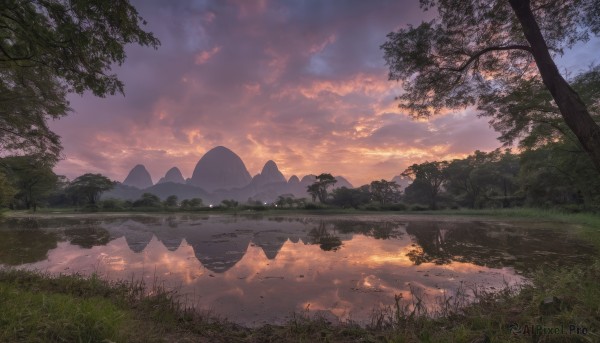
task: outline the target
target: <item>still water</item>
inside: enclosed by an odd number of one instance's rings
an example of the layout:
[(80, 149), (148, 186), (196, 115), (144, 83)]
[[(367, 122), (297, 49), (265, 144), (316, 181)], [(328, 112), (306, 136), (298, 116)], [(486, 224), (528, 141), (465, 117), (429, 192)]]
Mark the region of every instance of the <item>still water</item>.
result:
[(37, 219), (9, 219), (0, 223), (0, 265), (59, 273), (99, 274), (110, 279), (145, 279), (147, 284), (159, 283), (178, 292), (190, 304), (237, 322), (250, 325), (282, 322), (293, 313), (306, 311), (335, 319), (368, 322), (374, 308), (392, 304), (395, 294), (402, 294), (406, 300), (415, 289), (432, 304), (462, 288), (478, 287), (493, 290), (527, 281), (521, 274), (546, 265), (565, 266), (586, 262), (594, 249), (553, 223), (478, 221), (382, 216), (296, 216), (280, 217), (197, 215), (155, 215), (151, 216), (101, 216)]

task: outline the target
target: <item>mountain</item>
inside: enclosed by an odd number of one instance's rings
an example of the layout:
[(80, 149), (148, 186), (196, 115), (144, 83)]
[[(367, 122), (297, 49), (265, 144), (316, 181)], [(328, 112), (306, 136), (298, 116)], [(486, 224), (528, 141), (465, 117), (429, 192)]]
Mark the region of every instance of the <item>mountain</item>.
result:
[(283, 174), (279, 170), (275, 162), (269, 160), (264, 166), (260, 174), (255, 175), (252, 180), (251, 184), (255, 187), (259, 187), (265, 185), (275, 183), (286, 183), (286, 180)]
[(146, 169), (144, 165), (138, 164), (131, 170), (126, 178), (123, 182), (123, 185), (135, 187), (139, 189), (144, 189), (152, 186), (153, 184), (151, 177), (149, 173)]
[(165, 200), (169, 195), (176, 195), (179, 201), (186, 199), (201, 198), (205, 204), (208, 204), (215, 201), (215, 196), (198, 187), (179, 183), (168, 182), (164, 182), (141, 190), (135, 187), (129, 186), (119, 183), (114, 188), (109, 191), (102, 193), (101, 198), (102, 200), (112, 198), (134, 201), (140, 198), (142, 194), (147, 192), (158, 196), (161, 200)]
[(169, 169), (163, 178), (162, 178), (156, 183), (159, 184), (169, 182), (183, 184), (185, 183), (185, 181), (180, 170), (176, 167), (172, 167), (174, 168)]
[[(137, 165), (129, 174), (125, 181), (117, 186), (112, 190), (102, 194), (102, 199), (115, 198), (127, 200), (136, 200), (145, 192), (149, 192), (159, 196), (162, 200), (171, 195), (176, 195), (180, 201), (185, 199), (196, 198), (201, 198), (205, 204), (217, 204), (226, 199), (233, 199), (243, 203), (250, 199), (270, 203), (276, 200), (280, 195), (291, 196), (298, 198), (310, 198), (306, 188), (316, 181), (316, 176), (311, 174), (300, 178), (294, 174), (287, 181), (275, 162), (270, 160), (265, 163), (261, 171), (252, 178), (240, 157), (229, 149), (222, 146), (218, 146), (208, 151), (198, 162), (191, 178), (184, 179), (180, 170), (176, 167), (171, 168), (154, 186), (149, 174), (143, 165)], [(342, 187), (352, 188), (353, 187), (343, 176), (336, 176), (335, 188)]]
[(207, 152), (198, 162), (193, 172), (190, 182), (193, 185), (201, 188), (209, 192), (221, 189), (229, 189), (243, 187), (249, 184), (252, 179), (243, 162), (240, 157), (228, 149), (222, 146), (218, 146)]
[(305, 176), (300, 180), (300, 183), (303, 185), (307, 185), (307, 186), (314, 183), (316, 180), (316, 175), (310, 174)]
[(412, 183), (412, 181), (409, 177), (405, 177), (400, 175), (396, 175), (398, 176), (393, 177), (391, 181), (393, 181), (402, 187), (399, 189), (403, 190), (407, 187)]
[(352, 184), (343, 177), (341, 176), (335, 176), (335, 178), (337, 181), (334, 185), (333, 189), (334, 188), (338, 188), (345, 187), (350, 189), (355, 187)]

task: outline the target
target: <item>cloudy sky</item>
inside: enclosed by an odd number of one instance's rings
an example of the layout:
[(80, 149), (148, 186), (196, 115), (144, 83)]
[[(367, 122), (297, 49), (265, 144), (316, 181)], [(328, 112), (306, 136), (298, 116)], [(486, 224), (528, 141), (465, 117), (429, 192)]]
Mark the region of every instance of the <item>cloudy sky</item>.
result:
[[(186, 178), (191, 176), (194, 166), (204, 153), (218, 145), (226, 146), (239, 155), (252, 175), (258, 173), (266, 161), (273, 159), (286, 177), (327, 172), (344, 176), (356, 186), (381, 178), (391, 179), (412, 163), (462, 157), (477, 149), (487, 151), (500, 147), (496, 133), (471, 110), (448, 114), (425, 121), (414, 121), (397, 108), (394, 98), (401, 90), (397, 82), (387, 81), (387, 71), (380, 48), (388, 33), (408, 24), (418, 24), (429, 16), (418, 8), (418, 1), (382, 0), (308, 0), (302, 1), (254, 0), (133, 0), (133, 4), (148, 22), (147, 30), (154, 32), (162, 44), (158, 50), (130, 45), (125, 65), (113, 69), (126, 84), (125, 94), (98, 99), (89, 94), (69, 96), (74, 113), (52, 124), (52, 128), (62, 137), (65, 159), (58, 164), (56, 172), (72, 178), (87, 172), (101, 173), (121, 182), (135, 164), (145, 164), (155, 182), (174, 166), (179, 167)], [(573, 71), (594, 61), (594, 51), (600, 51), (600, 41), (596, 40), (584, 46), (580, 45), (560, 60), (561, 69)]]

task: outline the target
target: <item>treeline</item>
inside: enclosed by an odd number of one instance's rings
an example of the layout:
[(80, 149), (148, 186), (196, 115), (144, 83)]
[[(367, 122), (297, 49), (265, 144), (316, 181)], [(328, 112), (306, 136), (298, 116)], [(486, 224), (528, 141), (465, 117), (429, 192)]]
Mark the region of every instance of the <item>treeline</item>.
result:
[(340, 188), (327, 191), (336, 182), (327, 174), (321, 174), (316, 183), (309, 188), (322, 203), (335, 206), (371, 209), (403, 209), (424, 210), (468, 208), (475, 209), (521, 207), (555, 208), (575, 212), (600, 210), (600, 175), (586, 155), (569, 142), (560, 141), (550, 143), (536, 149), (529, 149), (517, 154), (508, 149), (489, 152), (476, 151), (466, 158), (449, 161), (437, 161), (411, 165), (401, 175), (410, 178), (413, 182), (401, 191), (395, 182), (383, 180), (352, 189)]
[(307, 187), (307, 198), (297, 198), (290, 194), (280, 195), (275, 201), (269, 202), (251, 198), (244, 202), (228, 199), (216, 204), (207, 204), (200, 198), (179, 200), (174, 194), (163, 200), (151, 193), (145, 193), (138, 199), (132, 201), (117, 199), (99, 199), (102, 193), (113, 188), (116, 183), (100, 174), (84, 174), (71, 181), (53, 172), (54, 161), (36, 155), (7, 157), (0, 159), (0, 206), (6, 208), (35, 210), (39, 207), (75, 207), (87, 210), (121, 211), (126, 210), (152, 211), (157, 210), (207, 210), (211, 209), (262, 210), (273, 208), (291, 209), (350, 208), (369, 210), (425, 210), (471, 208), (475, 209), (521, 207), (556, 208), (574, 212), (600, 210), (600, 176), (587, 156), (571, 141), (564, 139), (551, 142), (515, 153), (508, 149), (489, 152), (476, 151), (466, 158), (449, 161), (426, 162), (409, 166), (401, 175), (413, 181), (404, 188), (392, 181), (378, 180), (356, 188), (333, 188), (337, 180), (330, 174), (324, 173), (319, 175), (313, 184)]

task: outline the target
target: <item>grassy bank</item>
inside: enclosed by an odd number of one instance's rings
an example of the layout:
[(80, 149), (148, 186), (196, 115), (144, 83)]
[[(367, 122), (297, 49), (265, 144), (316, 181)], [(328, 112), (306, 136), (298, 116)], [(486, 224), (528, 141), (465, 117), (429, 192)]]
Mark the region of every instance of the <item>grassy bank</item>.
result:
[[(88, 278), (69, 276), (52, 277), (23, 271), (0, 271), (0, 341), (5, 342), (475, 342), (509, 342), (597, 342), (600, 338), (598, 331), (600, 324), (600, 289), (596, 281), (600, 279), (600, 263), (591, 266), (555, 273), (541, 272), (534, 276), (533, 284), (518, 291), (508, 290), (493, 294), (482, 292), (477, 294), (477, 303), (460, 309), (452, 305), (450, 300), (440, 310), (441, 317), (431, 318), (426, 310), (410, 310), (398, 304), (375, 310), (370, 327), (361, 327), (352, 323), (332, 324), (324, 319), (299, 314), (285, 325), (267, 325), (256, 328), (247, 328), (185, 308), (177, 300), (175, 294), (155, 288), (148, 296), (142, 284), (110, 283), (94, 277)], [(513, 335), (510, 327), (515, 324), (523, 327), (532, 325), (547, 328), (564, 328), (565, 333), (556, 335), (534, 335), (535, 331)], [(549, 309), (539, 305), (550, 295), (561, 301)], [(569, 334), (570, 326), (586, 331), (585, 335)]]
[[(298, 314), (285, 325), (267, 325), (255, 328), (246, 328), (212, 316), (208, 313), (198, 313), (180, 303), (176, 294), (154, 285), (128, 282), (108, 282), (96, 276), (87, 278), (75, 276), (52, 276), (22, 271), (8, 270), (0, 271), (0, 342), (7, 342), (599, 342), (600, 336), (600, 259), (596, 258), (592, 264), (559, 270), (553, 269), (538, 270), (531, 275), (532, 283), (517, 290), (507, 289), (493, 294), (476, 289), (476, 302), (465, 307), (458, 306), (460, 299), (448, 299), (441, 303), (435, 317), (426, 309), (420, 307), (408, 308), (398, 302), (387, 307), (374, 309), (371, 324), (364, 328), (352, 323), (332, 324), (325, 319), (311, 317), (304, 313)], [(549, 211), (522, 209), (503, 210), (418, 212), (425, 216), (465, 216), (481, 218), (558, 221), (576, 228), (578, 235), (600, 247), (600, 216), (589, 214), (568, 214)], [(274, 210), (265, 214), (270, 215), (307, 213), (303, 211), (284, 211)], [(350, 211), (345, 213), (365, 214), (374, 212)], [(412, 300), (418, 303), (418, 294), (412, 294)], [(375, 212), (395, 215), (399, 212)], [(400, 211), (399, 215), (416, 213)], [(332, 214), (325, 209), (324, 214)]]

